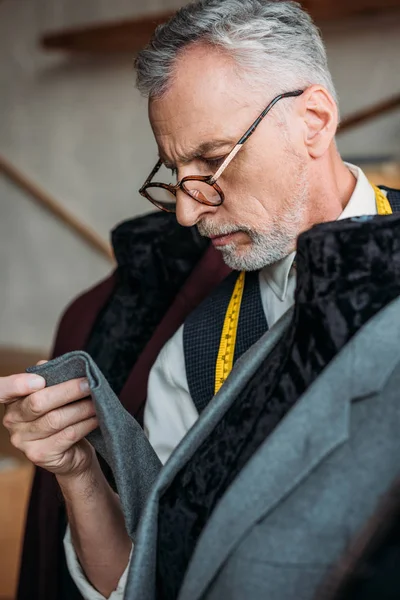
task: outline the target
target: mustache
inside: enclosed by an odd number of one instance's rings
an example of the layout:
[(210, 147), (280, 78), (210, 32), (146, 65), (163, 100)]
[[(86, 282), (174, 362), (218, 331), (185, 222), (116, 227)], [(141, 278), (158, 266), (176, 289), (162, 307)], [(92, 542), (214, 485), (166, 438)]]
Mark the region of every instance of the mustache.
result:
[(197, 228), (201, 236), (206, 237), (227, 235), (239, 232), (242, 232), (250, 234), (254, 233), (251, 229), (245, 226), (241, 225), (224, 224), (218, 225), (210, 222), (202, 221), (197, 224)]

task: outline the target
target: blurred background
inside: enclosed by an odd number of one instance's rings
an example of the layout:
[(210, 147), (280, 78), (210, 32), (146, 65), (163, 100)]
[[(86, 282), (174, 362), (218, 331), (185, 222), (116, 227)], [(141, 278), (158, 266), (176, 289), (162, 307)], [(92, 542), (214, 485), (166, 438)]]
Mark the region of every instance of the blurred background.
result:
[[(120, 221), (149, 211), (149, 205), (136, 192), (156, 161), (156, 149), (147, 119), (147, 106), (134, 87), (133, 56), (146, 42), (155, 26), (185, 2), (177, 0), (29, 0), (0, 0), (0, 375), (15, 372), (49, 355), (54, 331), (61, 312), (73, 297), (107, 275), (113, 267), (108, 233)], [(321, 28), (328, 52), (330, 66), (339, 95), (343, 122), (338, 144), (344, 158), (363, 167), (374, 182), (400, 188), (400, 0), (305, 0), (302, 4), (310, 11)], [(32, 470), (10, 446), (0, 425), (0, 600), (14, 598), (25, 507)]]

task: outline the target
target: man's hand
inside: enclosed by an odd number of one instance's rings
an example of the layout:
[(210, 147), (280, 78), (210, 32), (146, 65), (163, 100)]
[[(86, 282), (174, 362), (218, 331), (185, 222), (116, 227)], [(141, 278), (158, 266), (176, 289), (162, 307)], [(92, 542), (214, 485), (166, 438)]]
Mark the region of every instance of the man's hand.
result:
[(109, 486), (102, 472), (94, 450), (84, 437), (98, 426), (93, 403), (88, 397), (89, 387), (86, 379), (77, 379), (46, 388), (42, 377), (29, 373), (0, 378), (0, 403), (5, 404), (4, 426), (10, 431), (12, 444), (23, 452), (35, 464), (55, 474), (64, 497), (73, 543), (81, 566), (90, 582), (99, 592), (108, 597), (117, 586), (120, 578), (127, 565), (132, 544), (125, 528), (125, 524), (118, 497)]
[(3, 423), (10, 433), (11, 443), (25, 454), (32, 463), (60, 476), (79, 475), (91, 468), (95, 453), (88, 441), (84, 439), (87, 434), (95, 429), (98, 425), (93, 404), (88, 396), (89, 386), (86, 379), (77, 379), (46, 388), (44, 379), (38, 375), (26, 374), (19, 374), (0, 378), (0, 403), (5, 404), (5, 414)]

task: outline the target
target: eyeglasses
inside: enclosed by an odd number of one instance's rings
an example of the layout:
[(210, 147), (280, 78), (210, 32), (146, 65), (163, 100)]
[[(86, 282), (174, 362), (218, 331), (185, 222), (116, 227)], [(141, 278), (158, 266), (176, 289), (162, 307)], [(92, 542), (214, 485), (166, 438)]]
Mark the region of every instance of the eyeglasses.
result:
[(216, 182), (239, 151), (254, 132), (260, 123), (277, 102), (284, 98), (295, 97), (300, 96), (305, 90), (296, 90), (296, 91), (284, 93), (277, 96), (272, 100), (237, 143), (223, 162), (214, 175), (202, 176), (187, 176), (183, 178), (175, 184), (169, 184), (151, 181), (161, 167), (163, 163), (160, 159), (141, 188), (140, 187), (139, 193), (150, 201), (158, 208), (166, 212), (176, 213), (176, 199), (177, 191), (181, 190), (193, 199), (202, 204), (210, 206), (220, 206), (224, 201), (225, 197), (223, 191)]

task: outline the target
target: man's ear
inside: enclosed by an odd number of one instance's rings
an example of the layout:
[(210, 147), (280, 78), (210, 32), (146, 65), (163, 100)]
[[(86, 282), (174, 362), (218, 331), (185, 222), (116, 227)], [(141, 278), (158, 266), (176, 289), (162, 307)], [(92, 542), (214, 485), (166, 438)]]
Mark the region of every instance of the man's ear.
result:
[(326, 152), (335, 136), (338, 124), (338, 109), (336, 103), (330, 94), (323, 86), (317, 85), (311, 85), (304, 93), (302, 99), (302, 114), (304, 121), (304, 141), (309, 154), (313, 158), (319, 158)]

